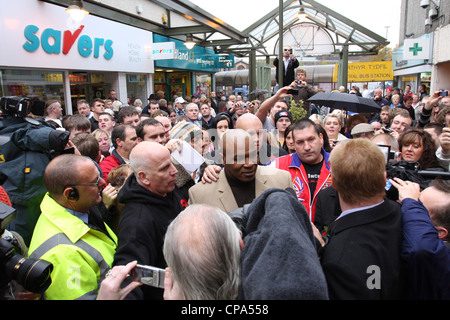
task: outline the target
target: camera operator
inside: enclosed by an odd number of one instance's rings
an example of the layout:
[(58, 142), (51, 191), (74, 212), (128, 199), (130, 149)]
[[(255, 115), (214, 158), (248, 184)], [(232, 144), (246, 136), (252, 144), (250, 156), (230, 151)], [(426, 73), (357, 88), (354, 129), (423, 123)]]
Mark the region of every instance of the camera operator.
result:
[(23, 258), (28, 255), (28, 249), (24, 242), (22, 237), (17, 233), (6, 229), (6, 225), (16, 217), (17, 212), (12, 206), (9, 198), (3, 187), (0, 187), (0, 300), (34, 300), (39, 299), (40, 295), (51, 283), (50, 273), (53, 267), (50, 263), (41, 260), (27, 259)]
[(40, 101), (32, 101), (28, 98), (10, 97), (1, 97), (0, 101), (2, 116), (0, 120), (0, 183), (9, 195), (12, 205), (18, 212), (17, 218), (8, 228), (17, 232), (24, 238), (25, 244), (29, 245), (34, 227), (40, 213), (39, 206), (46, 191), (43, 182), (43, 175), (45, 168), (53, 156), (63, 152), (68, 142), (69, 136), (68, 132), (61, 130), (56, 130), (54, 126), (32, 115), (43, 115), (44, 102)]
[(297, 103), (299, 103), (301, 99), (303, 102), (302, 107), (307, 111), (308, 117), (311, 113), (310, 106), (310, 102), (307, 101), (308, 99), (317, 93), (317, 92), (311, 85), (306, 82), (306, 70), (299, 68), (296, 71), (296, 80), (289, 85), (294, 88), (298, 89), (298, 93), (292, 96), (294, 101)]

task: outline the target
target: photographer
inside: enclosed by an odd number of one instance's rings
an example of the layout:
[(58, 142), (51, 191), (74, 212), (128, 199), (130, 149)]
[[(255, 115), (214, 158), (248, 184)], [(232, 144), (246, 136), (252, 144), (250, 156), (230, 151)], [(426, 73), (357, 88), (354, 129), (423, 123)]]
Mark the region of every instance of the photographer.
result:
[(415, 299), (450, 300), (450, 248), (449, 244), (450, 194), (450, 186), (449, 181), (437, 179), (432, 182), (430, 186), (421, 192), (419, 184), (395, 178), (389, 180), (398, 191), (401, 204), (404, 237), (402, 245), (402, 258), (406, 267), (408, 298)]
[(317, 92), (311, 85), (306, 82), (306, 70), (300, 68), (296, 70), (296, 81), (292, 82), (290, 86), (296, 89), (298, 89), (298, 93), (293, 95), (293, 99), (296, 103), (300, 103), (300, 101), (303, 101), (302, 107), (306, 110), (308, 115), (312, 114), (311, 113), (310, 106), (310, 102), (307, 101), (308, 99), (317, 93)]
[(34, 227), (40, 213), (39, 206), (46, 191), (43, 182), (43, 173), (51, 158), (63, 151), (68, 143), (69, 136), (68, 132), (60, 130), (40, 119), (36, 118), (32, 115), (43, 115), (44, 102), (38, 101), (32, 102), (29, 98), (9, 97), (2, 97), (0, 101), (2, 116), (0, 120), (0, 136), (2, 140), (0, 147), (0, 156), (2, 160), (0, 164), (0, 182), (10, 197), (12, 205), (18, 212), (17, 219), (11, 224), (10, 229), (18, 232), (23, 238), (27, 246), (30, 241)]
[(22, 258), (28, 254), (28, 249), (24, 242), (22, 237), (17, 233), (6, 229), (6, 225), (16, 217), (17, 212), (12, 206), (9, 198), (3, 187), (0, 187), (0, 300), (35, 300), (39, 298), (41, 293), (49, 286), (51, 282), (50, 273), (52, 269), (52, 265), (45, 261), (29, 259)]

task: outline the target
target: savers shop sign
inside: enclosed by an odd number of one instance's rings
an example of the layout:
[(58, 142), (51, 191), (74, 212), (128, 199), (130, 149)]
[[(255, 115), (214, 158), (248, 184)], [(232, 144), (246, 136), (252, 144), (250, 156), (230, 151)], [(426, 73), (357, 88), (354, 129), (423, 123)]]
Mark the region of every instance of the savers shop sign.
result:
[(64, 7), (41, 1), (19, 0), (3, 1), (0, 13), (0, 38), (3, 45), (0, 51), (0, 66), (27, 68), (38, 68), (64, 70), (83, 70), (119, 72), (154, 73), (154, 66), (151, 49), (153, 36), (152, 32), (127, 25), (108, 19), (88, 14), (81, 23), (74, 22), (66, 12)]
[(39, 38), (38, 33), (39, 27), (32, 25), (28, 25), (25, 29), (24, 34), (27, 41), (23, 46), (24, 49), (30, 52), (36, 51), (41, 46), (44, 51), (49, 54), (68, 54), (76, 42), (77, 52), (83, 57), (88, 57), (92, 55), (95, 58), (99, 58), (101, 54), (102, 57), (108, 60), (112, 58), (114, 53), (113, 46), (113, 41), (109, 39), (105, 40), (104, 38), (92, 38), (87, 35), (80, 35), (85, 26), (82, 25), (72, 33), (70, 30), (61, 31), (50, 28), (44, 30)]

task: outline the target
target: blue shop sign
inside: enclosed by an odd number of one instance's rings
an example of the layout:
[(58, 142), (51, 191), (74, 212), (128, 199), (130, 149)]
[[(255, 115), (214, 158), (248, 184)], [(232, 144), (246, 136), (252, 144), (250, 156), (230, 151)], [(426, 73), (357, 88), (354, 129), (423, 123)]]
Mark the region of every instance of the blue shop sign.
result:
[(153, 34), (153, 43), (168, 42), (170, 41), (175, 43), (175, 59), (154, 61), (154, 67), (171, 68), (187, 70), (211, 72), (219, 72), (221, 68), (230, 68), (234, 67), (234, 56), (222, 56), (215, 54), (213, 50), (205, 48), (200, 46), (196, 46), (190, 50), (185, 47), (182, 41), (159, 35)]

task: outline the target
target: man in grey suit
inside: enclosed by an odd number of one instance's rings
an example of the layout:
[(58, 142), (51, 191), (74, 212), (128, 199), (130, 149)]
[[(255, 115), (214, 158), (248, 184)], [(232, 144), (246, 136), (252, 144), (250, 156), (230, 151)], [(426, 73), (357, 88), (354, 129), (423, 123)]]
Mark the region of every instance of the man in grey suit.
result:
[(256, 147), (249, 133), (241, 129), (234, 129), (226, 131), (222, 139), (222, 151), (221, 155), (223, 159), (224, 169), (220, 172), (218, 181), (208, 184), (197, 184), (189, 189), (189, 204), (207, 204), (211, 206), (219, 208), (225, 212), (229, 212), (250, 203), (263, 192), (270, 188), (279, 188), (284, 189), (293, 187), (290, 174), (283, 170), (258, 165), (258, 159)]

